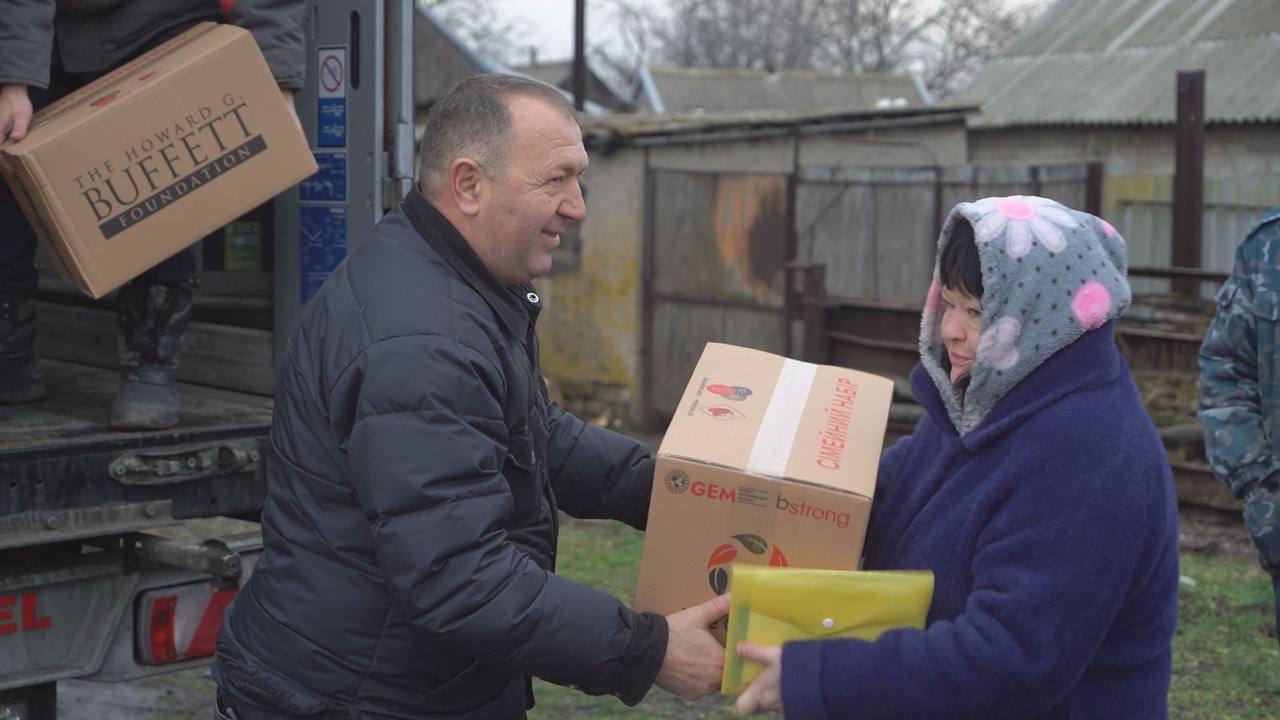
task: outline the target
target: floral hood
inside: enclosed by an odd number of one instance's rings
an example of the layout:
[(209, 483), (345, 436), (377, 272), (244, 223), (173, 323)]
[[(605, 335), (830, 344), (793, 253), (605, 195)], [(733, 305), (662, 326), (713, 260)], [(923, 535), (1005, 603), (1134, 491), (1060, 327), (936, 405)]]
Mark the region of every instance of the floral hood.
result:
[(984, 287), (982, 332), (967, 390), (962, 395), (955, 390), (941, 361), (946, 355), (940, 327), (942, 318), (939, 267), (937, 261), (923, 314), (920, 347), (922, 363), (940, 392), (958, 433), (964, 434), (978, 426), (998, 400), (1059, 349), (1124, 312), (1131, 300), (1124, 240), (1107, 221), (1068, 208), (1052, 200), (1030, 196), (991, 197), (955, 206), (949, 214), (937, 241), (939, 258), (958, 216), (973, 224)]

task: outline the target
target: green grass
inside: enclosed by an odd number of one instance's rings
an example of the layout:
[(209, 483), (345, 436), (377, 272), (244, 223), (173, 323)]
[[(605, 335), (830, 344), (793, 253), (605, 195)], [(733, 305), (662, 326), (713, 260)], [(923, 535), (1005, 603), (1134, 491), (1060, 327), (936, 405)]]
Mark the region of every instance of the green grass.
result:
[[(1181, 719), (1272, 718), (1280, 706), (1280, 646), (1276, 641), (1271, 583), (1253, 558), (1183, 552), (1181, 573), (1198, 581), (1194, 586), (1180, 588), (1180, 627), (1174, 642), (1174, 670), (1170, 701), (1170, 716)], [(631, 602), (644, 535), (618, 524), (565, 520), (561, 529), (558, 572)], [(575, 691), (538, 681), (535, 685), (538, 706), (530, 713), (531, 720), (601, 720), (613, 718), (719, 720), (735, 717), (729, 697), (716, 695), (690, 704), (655, 688), (637, 708), (627, 708), (614, 698), (592, 698)]]
[[(632, 600), (644, 535), (618, 523), (579, 521), (565, 518), (561, 526), (557, 572), (610, 593), (628, 603)], [(536, 708), (530, 713), (530, 720), (604, 719), (649, 720), (725, 720), (738, 717), (732, 710), (732, 697), (719, 695), (709, 696), (695, 703), (689, 703), (654, 687), (639, 706), (629, 709), (614, 697), (590, 697), (579, 692), (540, 681), (535, 681)]]
[(1182, 553), (1182, 573), (1196, 580), (1198, 584), (1180, 590), (1180, 627), (1174, 641), (1174, 672), (1170, 703), (1171, 717), (1192, 719), (1229, 718), (1275, 718), (1280, 704), (1280, 647), (1277, 643), (1271, 581), (1252, 558), (1186, 552)]

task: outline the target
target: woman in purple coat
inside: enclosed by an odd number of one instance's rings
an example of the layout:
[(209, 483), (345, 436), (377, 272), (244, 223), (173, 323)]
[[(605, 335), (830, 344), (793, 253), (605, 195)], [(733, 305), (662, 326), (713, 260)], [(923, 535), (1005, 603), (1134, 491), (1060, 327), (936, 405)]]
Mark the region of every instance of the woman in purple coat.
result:
[(939, 237), (939, 259), (922, 318), (921, 359), (911, 376), (911, 388), (926, 412), (912, 434), (897, 442), (882, 458), (864, 560), (865, 569), (931, 569), (937, 585), (925, 630), (892, 630), (873, 642), (848, 639), (789, 643), (781, 648), (741, 645), (738, 652), (767, 666), (737, 702), (740, 713), (782, 708), (788, 720), (822, 718), (1165, 718), (1177, 605), (1177, 516), (1173, 483), (1164, 451), (1114, 339), (1114, 320), (1130, 304), (1124, 241), (1107, 222), (1042, 198), (1008, 197), (962, 203), (952, 210)]

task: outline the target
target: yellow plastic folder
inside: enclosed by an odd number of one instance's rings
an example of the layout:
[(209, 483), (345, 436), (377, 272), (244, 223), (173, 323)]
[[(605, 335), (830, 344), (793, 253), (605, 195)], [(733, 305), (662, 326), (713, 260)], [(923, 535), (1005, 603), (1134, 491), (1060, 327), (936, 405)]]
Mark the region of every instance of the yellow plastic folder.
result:
[(744, 690), (763, 668), (759, 663), (742, 659), (735, 650), (739, 642), (768, 645), (780, 645), (787, 641), (841, 638), (875, 639), (888, 630), (907, 627), (923, 629), (933, 595), (934, 577), (931, 571), (847, 571), (782, 568), (735, 564), (732, 569), (731, 602), (721, 692), (738, 693)]

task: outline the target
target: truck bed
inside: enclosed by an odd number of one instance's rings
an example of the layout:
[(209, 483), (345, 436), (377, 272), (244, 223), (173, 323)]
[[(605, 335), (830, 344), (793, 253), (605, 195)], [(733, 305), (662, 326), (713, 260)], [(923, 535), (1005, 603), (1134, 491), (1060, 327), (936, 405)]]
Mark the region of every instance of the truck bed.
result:
[(232, 431), (263, 431), (271, 424), (272, 401), (269, 397), (210, 388), (181, 382), (182, 418), (179, 426), (160, 432), (119, 432), (109, 427), (109, 408), (119, 384), (119, 372), (75, 363), (43, 359), (49, 396), (36, 403), (0, 407), (0, 465), (15, 456), (35, 453), (64, 451), (73, 446), (100, 444), (176, 443), (183, 438)]
[(260, 510), (265, 494), (265, 472), (272, 403), (269, 397), (181, 383), (182, 422), (166, 431), (118, 432), (109, 428), (109, 407), (118, 385), (118, 372), (76, 363), (45, 359), (44, 364), (49, 396), (40, 402), (15, 406), (0, 406), (0, 549), (155, 527), (186, 518), (225, 515), (252, 519)]

